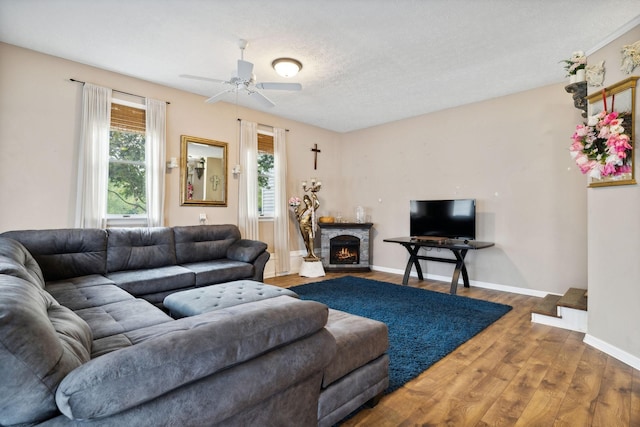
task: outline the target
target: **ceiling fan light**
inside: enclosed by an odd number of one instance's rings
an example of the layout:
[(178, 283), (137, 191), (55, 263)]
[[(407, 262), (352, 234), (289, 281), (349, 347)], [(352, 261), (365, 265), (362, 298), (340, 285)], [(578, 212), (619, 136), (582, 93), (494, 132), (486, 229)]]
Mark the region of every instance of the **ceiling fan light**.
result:
[(278, 58), (272, 62), (272, 66), (277, 73), (281, 76), (287, 78), (295, 76), (300, 70), (302, 68), (302, 64), (297, 60), (290, 58)]

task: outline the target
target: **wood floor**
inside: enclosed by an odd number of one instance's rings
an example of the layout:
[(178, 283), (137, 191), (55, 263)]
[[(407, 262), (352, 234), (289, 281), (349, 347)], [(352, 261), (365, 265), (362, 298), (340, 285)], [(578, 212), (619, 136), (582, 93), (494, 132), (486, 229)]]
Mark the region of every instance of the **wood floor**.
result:
[[(459, 286), (458, 295), (512, 305), (513, 310), (403, 387), (384, 397), (373, 409), (365, 409), (341, 424), (344, 426), (501, 426), (640, 426), (640, 372), (582, 342), (585, 334), (551, 327), (530, 322), (530, 311), (539, 298), (472, 287), (468, 289)], [(270, 284), (285, 287), (342, 276), (338, 273), (330, 273), (324, 278), (310, 279), (292, 275), (264, 280)], [(408, 285), (447, 293), (450, 285), (440, 282), (419, 281), (413, 277)], [(355, 275), (400, 284), (403, 276), (378, 272), (354, 274)]]

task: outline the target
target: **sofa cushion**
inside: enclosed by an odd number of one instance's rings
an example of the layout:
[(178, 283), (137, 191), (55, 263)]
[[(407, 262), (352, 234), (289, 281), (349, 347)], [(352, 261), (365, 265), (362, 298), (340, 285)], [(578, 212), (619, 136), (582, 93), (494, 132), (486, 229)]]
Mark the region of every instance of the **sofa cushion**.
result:
[(176, 265), (176, 256), (173, 233), (170, 227), (140, 227), (138, 228), (116, 228), (108, 229), (107, 260), (107, 272), (113, 272), (118, 271), (147, 269), (172, 265)]
[(52, 290), (59, 288), (74, 288), (97, 287), (105, 285), (112, 285), (115, 283), (102, 275), (94, 275), (80, 276), (76, 277), (47, 282), (45, 288), (48, 292), (53, 294)]
[[(70, 421), (64, 414), (47, 423), (46, 427), (91, 426), (120, 426), (211, 427), (242, 427), (317, 426), (319, 386), (322, 368), (335, 350), (335, 341), (325, 329), (312, 335), (279, 347), (246, 362), (232, 366), (225, 370), (186, 384), (131, 408), (105, 418), (87, 421)], [(114, 406), (124, 404), (128, 396), (124, 394), (109, 402)], [(150, 387), (145, 383), (145, 393)]]
[(107, 278), (126, 291), (137, 297), (148, 294), (194, 287), (196, 282), (195, 272), (181, 266), (174, 265), (156, 268), (124, 271), (118, 271), (107, 274)]
[[(314, 301), (302, 301), (288, 297), (277, 297), (178, 320), (127, 334), (134, 346), (93, 359), (67, 376), (57, 389), (57, 402), (61, 411), (72, 419), (90, 419), (112, 415), (162, 395), (172, 390), (254, 358), (271, 350), (316, 333), (322, 334), (327, 351), (317, 362), (318, 367), (324, 365), (335, 350), (333, 339), (323, 329), (327, 316), (327, 307)], [(298, 363), (304, 363), (318, 353), (317, 348), (308, 348), (306, 353), (303, 348), (295, 347)]]
[(25, 230), (4, 232), (2, 236), (14, 239), (22, 243), (33, 256), (41, 268), (45, 280), (50, 281), (94, 274), (106, 274), (106, 259), (107, 237), (106, 231), (101, 229), (55, 229), (53, 230)]
[(78, 310), (75, 313), (87, 322), (92, 332), (94, 340), (96, 339), (144, 328), (153, 325), (169, 322), (173, 320), (170, 316), (166, 314), (161, 310), (145, 300), (139, 299), (132, 299), (100, 306), (90, 307)]
[[(102, 276), (83, 276), (88, 279), (95, 278), (102, 278), (105, 282), (100, 286), (79, 286), (75, 283), (70, 283), (66, 281), (51, 282), (47, 284), (46, 290), (62, 305), (69, 308), (74, 311), (90, 307), (100, 306), (126, 300), (132, 300), (134, 297)], [(91, 280), (90, 283), (94, 283), (98, 280)]]
[(227, 258), (233, 260), (251, 263), (262, 253), (267, 249), (267, 243), (245, 239), (241, 239), (230, 246), (227, 252)]
[(20, 278), (0, 274), (0, 379), (0, 425), (8, 425), (38, 422), (49, 418), (57, 413), (54, 394), (59, 382), (73, 370), (89, 360), (92, 337), (91, 330), (83, 320), (69, 309), (58, 304), (47, 292)]
[(216, 260), (199, 262), (195, 263), (184, 264), (183, 267), (195, 273), (195, 286), (198, 287), (244, 279), (252, 278), (254, 271), (254, 266), (248, 263), (230, 260), (225, 258)]
[(325, 369), (322, 386), (326, 388), (330, 384), (385, 353), (388, 347), (388, 329), (386, 323), (336, 310), (330, 309), (326, 327), (336, 340), (337, 350), (336, 354), (329, 365)]
[(204, 225), (200, 226), (179, 226), (173, 227), (173, 231), (175, 238), (177, 263), (181, 264), (226, 258), (228, 248), (235, 242), (241, 238), (240, 231), (235, 225)]
[(0, 237), (0, 274), (7, 274), (19, 277), (44, 289), (44, 277), (40, 268), (36, 261), (28, 250), (18, 241), (8, 238)]

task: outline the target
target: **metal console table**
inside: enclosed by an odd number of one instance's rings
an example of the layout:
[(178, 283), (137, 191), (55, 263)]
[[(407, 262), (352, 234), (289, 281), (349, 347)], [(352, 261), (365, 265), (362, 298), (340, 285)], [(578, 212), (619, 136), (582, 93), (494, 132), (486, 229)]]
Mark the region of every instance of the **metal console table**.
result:
[[(464, 287), (469, 287), (469, 282), (468, 275), (464, 260), (468, 251), (482, 249), (494, 246), (494, 242), (469, 241), (446, 239), (427, 239), (407, 237), (397, 237), (382, 240), (385, 242), (397, 243), (405, 247), (410, 255), (405, 271), (402, 284), (407, 285), (412, 267), (415, 266), (419, 280), (424, 280), (421, 266), (418, 260), (426, 260), (456, 264), (452, 278), (450, 290), (450, 294), (456, 294), (459, 276), (462, 272)], [(424, 247), (431, 248), (448, 249), (454, 254), (455, 259), (418, 255), (419, 250)]]

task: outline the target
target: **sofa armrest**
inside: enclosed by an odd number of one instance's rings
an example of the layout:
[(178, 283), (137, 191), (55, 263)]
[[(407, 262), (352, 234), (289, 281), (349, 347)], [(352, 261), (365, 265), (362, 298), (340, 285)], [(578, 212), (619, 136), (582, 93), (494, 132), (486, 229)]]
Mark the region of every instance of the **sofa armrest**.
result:
[[(329, 310), (323, 304), (282, 296), (191, 317), (149, 328), (148, 339), (132, 346), (103, 355), (86, 363), (69, 373), (60, 384), (56, 393), (57, 406), (63, 414), (72, 419), (90, 419), (113, 415), (158, 397), (180, 387), (255, 358), (272, 350), (324, 330)], [(163, 327), (169, 332), (163, 334)]]
[(267, 251), (265, 251), (255, 259), (253, 263), (254, 267), (254, 275), (251, 279), (258, 282), (263, 282), (264, 278), (264, 271), (267, 263), (270, 257), (270, 253)]
[(253, 263), (258, 256), (265, 252), (267, 248), (267, 244), (263, 242), (249, 239), (240, 239), (233, 243), (227, 250), (227, 258), (236, 261), (251, 263)]

